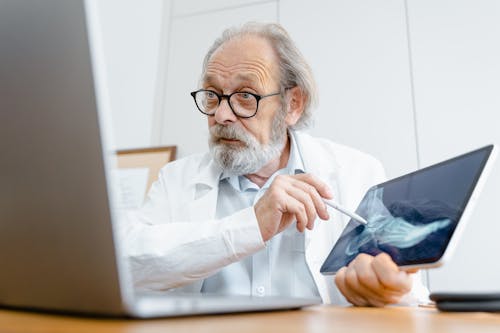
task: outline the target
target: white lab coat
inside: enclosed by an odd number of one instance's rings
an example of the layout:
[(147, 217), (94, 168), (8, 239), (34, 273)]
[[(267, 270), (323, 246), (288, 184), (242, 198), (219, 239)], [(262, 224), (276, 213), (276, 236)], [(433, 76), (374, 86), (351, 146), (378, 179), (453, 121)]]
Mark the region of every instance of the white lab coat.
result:
[[(203, 279), (221, 268), (265, 247), (260, 235), (253, 207), (248, 208), (221, 220), (215, 220), (219, 178), (221, 171), (207, 154), (195, 155), (167, 164), (160, 172), (159, 179), (152, 187), (142, 209), (130, 215), (125, 231), (125, 253), (130, 261), (135, 285), (138, 289), (165, 289), (180, 288), (189, 291), (200, 291)], [(324, 139), (314, 138), (304, 133), (292, 131), (303, 160), (305, 171), (319, 177), (332, 188), (336, 201), (348, 208), (354, 210), (369, 187), (384, 180), (385, 176), (381, 163), (369, 155)], [(322, 299), (326, 303), (345, 303), (344, 299), (337, 289), (332, 276), (324, 276), (318, 271), (348, 221), (346, 217), (335, 211), (330, 210), (330, 221), (316, 221), (314, 229), (305, 231), (305, 254), (307, 263)], [(428, 294), (417, 277), (409, 301), (426, 298)], [(257, 243), (248, 239), (261, 239)]]

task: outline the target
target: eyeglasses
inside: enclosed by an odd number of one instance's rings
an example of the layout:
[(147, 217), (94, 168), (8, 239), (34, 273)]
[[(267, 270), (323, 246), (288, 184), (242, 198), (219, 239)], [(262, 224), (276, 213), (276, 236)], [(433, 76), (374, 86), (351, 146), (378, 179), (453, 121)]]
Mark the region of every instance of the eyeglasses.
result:
[(241, 118), (250, 118), (256, 115), (258, 109), (259, 101), (264, 98), (281, 94), (281, 92), (274, 93), (266, 95), (259, 95), (248, 92), (235, 92), (228, 95), (219, 94), (211, 90), (201, 89), (190, 93), (194, 100), (199, 111), (206, 115), (211, 116), (215, 115), (217, 109), (223, 99), (227, 99), (230, 108), (235, 115)]

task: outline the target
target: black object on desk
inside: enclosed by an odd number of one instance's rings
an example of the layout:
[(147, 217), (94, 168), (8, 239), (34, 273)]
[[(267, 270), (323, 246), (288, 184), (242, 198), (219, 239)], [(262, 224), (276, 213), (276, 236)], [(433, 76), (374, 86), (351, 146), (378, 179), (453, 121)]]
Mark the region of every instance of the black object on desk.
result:
[(430, 296), (431, 300), (435, 301), (438, 309), (442, 311), (471, 312), (477, 311), (490, 312), (500, 312), (500, 293), (488, 293), (431, 293)]

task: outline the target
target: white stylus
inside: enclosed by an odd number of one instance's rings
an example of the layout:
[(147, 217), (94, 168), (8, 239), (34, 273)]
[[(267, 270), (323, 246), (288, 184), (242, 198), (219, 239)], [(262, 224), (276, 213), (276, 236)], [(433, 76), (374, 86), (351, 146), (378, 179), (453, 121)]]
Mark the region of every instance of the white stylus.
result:
[(339, 211), (344, 214), (361, 223), (366, 225), (368, 222), (362, 217), (355, 213), (348, 210), (337, 203), (331, 200), (323, 199), (326, 205), (327, 205)]

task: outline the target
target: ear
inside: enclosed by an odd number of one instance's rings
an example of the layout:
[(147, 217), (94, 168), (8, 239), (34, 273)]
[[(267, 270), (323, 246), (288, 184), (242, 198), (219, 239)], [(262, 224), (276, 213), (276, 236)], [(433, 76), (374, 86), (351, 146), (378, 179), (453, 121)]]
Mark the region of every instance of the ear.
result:
[(296, 87), (286, 90), (287, 108), (287, 113), (285, 119), (286, 123), (289, 127), (295, 125), (300, 118), (304, 110), (305, 102), (306, 102), (306, 98), (304, 94), (300, 88), (296, 86)]

